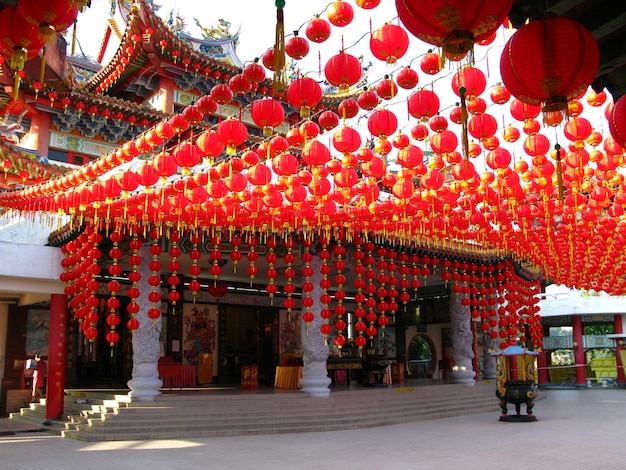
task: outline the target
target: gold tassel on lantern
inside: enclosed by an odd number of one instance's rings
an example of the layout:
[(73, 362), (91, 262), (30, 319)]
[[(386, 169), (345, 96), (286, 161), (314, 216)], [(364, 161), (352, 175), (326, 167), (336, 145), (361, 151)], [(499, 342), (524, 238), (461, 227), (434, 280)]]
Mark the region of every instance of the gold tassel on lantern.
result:
[(273, 88), (274, 96), (279, 96), (283, 94), (286, 88), (285, 51), (284, 22), (283, 9), (285, 5), (285, 0), (276, 0), (277, 13), (276, 36), (274, 48), (274, 73)]

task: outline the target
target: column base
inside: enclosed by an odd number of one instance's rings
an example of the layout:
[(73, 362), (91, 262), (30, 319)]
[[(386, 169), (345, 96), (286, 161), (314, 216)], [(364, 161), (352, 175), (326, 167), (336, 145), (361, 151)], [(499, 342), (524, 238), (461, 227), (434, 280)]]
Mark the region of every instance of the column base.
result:
[(128, 394), (133, 401), (147, 402), (154, 401), (157, 397), (161, 395), (160, 389), (162, 386), (162, 380), (158, 378), (136, 378), (130, 380), (127, 384), (131, 390)]
[(308, 394), (313, 397), (327, 398), (330, 393), (329, 387), (331, 383), (331, 379), (327, 376), (311, 376), (307, 377), (303, 377), (300, 379), (301, 391)]
[(473, 370), (452, 370), (451, 375), (452, 383), (462, 383), (468, 386), (474, 386), (475, 384), (474, 376), (475, 374)]

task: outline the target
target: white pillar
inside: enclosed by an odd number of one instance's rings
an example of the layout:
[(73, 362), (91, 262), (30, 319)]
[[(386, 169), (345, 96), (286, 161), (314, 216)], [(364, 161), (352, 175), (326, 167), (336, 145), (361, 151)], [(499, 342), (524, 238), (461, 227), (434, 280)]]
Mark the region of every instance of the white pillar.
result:
[[(4, 303), (0, 303), (0, 378), (5, 376), (6, 360), (6, 344), (8, 325), (8, 304)], [(2, 393), (2, 384), (0, 380), (0, 396)]]
[(332, 380), (328, 377), (326, 362), (329, 355), (329, 349), (321, 332), (320, 328), (324, 321), (320, 315), (322, 309), (322, 305), (319, 300), (323, 290), (320, 286), (320, 282), (323, 276), (320, 272), (321, 261), (319, 256), (314, 256), (310, 264), (313, 270), (313, 274), (310, 279), (314, 287), (311, 294), (315, 301), (310, 311), (314, 314), (314, 319), (308, 326), (305, 321), (301, 321), (301, 333), (303, 352), (303, 376), (300, 381), (302, 387), (301, 391), (309, 394), (315, 397), (328, 397), (330, 392), (329, 386)]
[[(132, 344), (133, 348), (133, 360), (132, 379), (127, 383), (130, 389), (129, 396), (135, 401), (154, 401), (161, 393), (162, 381), (159, 377), (158, 368), (158, 362), (160, 355), (160, 346), (159, 339), (162, 326), (162, 320), (160, 316), (155, 322), (147, 314), (152, 305), (147, 296), (153, 290), (148, 281), (152, 273), (149, 267), (152, 257), (148, 245), (144, 245), (139, 251), (141, 263), (136, 270), (142, 275), (137, 287), (141, 294), (136, 300), (140, 307), (136, 317), (140, 326), (133, 334)], [(157, 306), (160, 310), (160, 301)]]
[(464, 306), (461, 301), (461, 296), (451, 291), (450, 300), (450, 314), (454, 364), (451, 376), (453, 383), (463, 383), (469, 386), (475, 386), (475, 374), (472, 361), (474, 357), (473, 347), (473, 335), (471, 327), (471, 318), (469, 306)]

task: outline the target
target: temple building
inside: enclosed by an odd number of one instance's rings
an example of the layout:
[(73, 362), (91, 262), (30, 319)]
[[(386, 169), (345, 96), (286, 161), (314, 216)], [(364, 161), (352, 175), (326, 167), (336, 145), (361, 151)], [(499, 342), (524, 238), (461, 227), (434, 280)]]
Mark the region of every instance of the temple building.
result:
[[(415, 67), (401, 60), (413, 39), (425, 40), (410, 11), (368, 33), (368, 56), (354, 54), (349, 47), (330, 53), (316, 73), (304, 73), (298, 62), (356, 14), (376, 11), (379, 1), (337, 1), (329, 11), (313, 17), (298, 34), (285, 34), (282, 3), (277, 1), (276, 44), (255, 60), (243, 61), (236, 55), (241, 33), (225, 18), (208, 27), (193, 18), (202, 35), (196, 38), (173, 12), (163, 18), (152, 1), (115, 1), (105, 34), (96, 58), (74, 54), (69, 24), (22, 64), (14, 53), (28, 49), (24, 41), (3, 48), (0, 143), (3, 173), (0, 177), (0, 413), (7, 414), (31, 400), (26, 360), (38, 352), (48, 358), (47, 418), (62, 415), (64, 389), (127, 389), (132, 401), (157, 401), (164, 387), (259, 386), (295, 388), (316, 397), (327, 397), (335, 386), (383, 387), (409, 379), (468, 385), (496, 378), (495, 352), (514, 346), (537, 354), (538, 386), (623, 382), (623, 311), (612, 307), (599, 318), (590, 311), (550, 312), (560, 323), (541, 321), (546, 285), (554, 282), (619, 296), (625, 290), (623, 148), (616, 137), (623, 124), (612, 117), (604, 89), (589, 88), (595, 75), (579, 77), (576, 90), (558, 90), (530, 105), (512, 96), (502, 83), (492, 84), (489, 107), (484, 99), (488, 75), (479, 69), (480, 54), (498, 34), (516, 38), (503, 24), (520, 2), (503, 2), (489, 37), (432, 39), (421, 51), (420, 88)], [(613, 133), (590, 124), (583, 112), (602, 108), (618, 129)], [(434, 90), (445, 75), (453, 104), (443, 109)], [(71, 2), (78, 29), (86, 2)], [(610, 325), (610, 330), (585, 334), (581, 325)], [(613, 360), (586, 356), (582, 348), (601, 350)], [(0, 15), (18, 14), (18, 5), (0, 8)], [(576, 360), (561, 362), (561, 351), (571, 351)], [(492, 109), (507, 109), (500, 125)], [(517, 62), (501, 66), (504, 81), (507, 68), (520, 68)], [(573, 323), (573, 333), (552, 330)], [(404, 93), (401, 112), (392, 102)], [(555, 144), (545, 135), (563, 133)], [(375, 61), (387, 68), (379, 77)]]

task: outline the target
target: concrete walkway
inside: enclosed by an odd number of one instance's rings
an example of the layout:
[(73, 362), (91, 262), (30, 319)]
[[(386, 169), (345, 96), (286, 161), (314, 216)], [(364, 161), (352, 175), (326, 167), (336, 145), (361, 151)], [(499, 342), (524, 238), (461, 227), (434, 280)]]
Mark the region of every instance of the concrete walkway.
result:
[(134, 441), (87, 443), (53, 436), (44, 432), (36, 432), (24, 425), (15, 426), (7, 419), (0, 419), (0, 470), (28, 469), (67, 470), (130, 469), (173, 470), (185, 468), (255, 470), (297, 469), (301, 470), (402, 469), (525, 470), (538, 468), (556, 470), (620, 470), (626, 468), (625, 436), (626, 418), (626, 389), (583, 389), (579, 390), (542, 390), (534, 409), (538, 421), (529, 423), (498, 422), (499, 413), (488, 413), (383, 427), (349, 431), (175, 440)]

